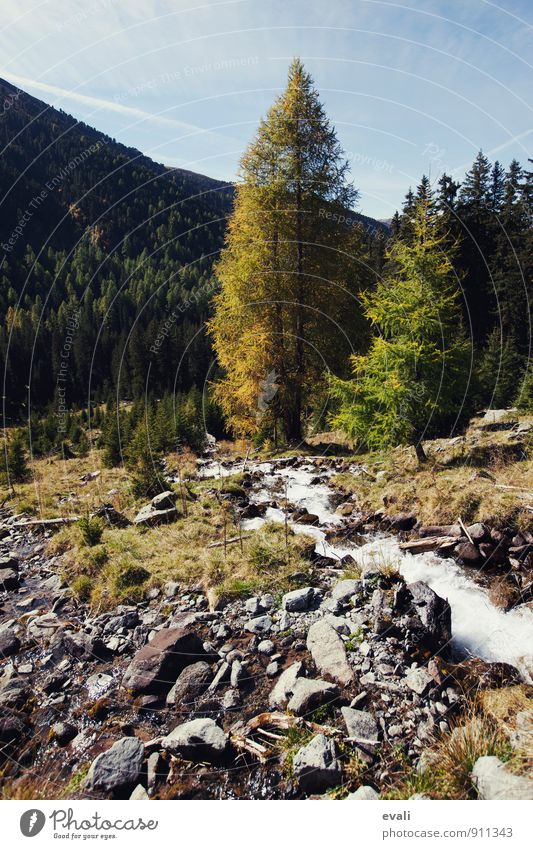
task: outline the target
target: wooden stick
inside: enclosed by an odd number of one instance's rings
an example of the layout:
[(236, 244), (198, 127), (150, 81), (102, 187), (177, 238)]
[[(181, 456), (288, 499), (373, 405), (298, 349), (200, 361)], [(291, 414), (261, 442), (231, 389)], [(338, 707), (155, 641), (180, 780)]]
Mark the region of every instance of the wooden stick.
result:
[(458, 522), (465, 534), (471, 544), (474, 545), (473, 539), (472, 538), (468, 532), (463, 522), (461, 517), (458, 517)]
[(237, 543), (241, 541), (241, 539), (246, 539), (250, 537), (250, 534), (243, 536), (238, 536), (234, 537), (221, 541), (214, 542), (207, 544), (206, 548), (213, 548), (225, 546), (232, 544)]

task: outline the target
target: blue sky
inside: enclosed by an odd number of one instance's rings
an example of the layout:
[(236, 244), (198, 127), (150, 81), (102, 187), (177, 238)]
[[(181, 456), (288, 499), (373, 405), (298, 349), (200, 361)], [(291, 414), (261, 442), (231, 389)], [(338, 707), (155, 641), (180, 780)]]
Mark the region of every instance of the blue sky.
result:
[(240, 155), (253, 136), (259, 119), (285, 84), (288, 62), (298, 54), (311, 72), (351, 164), (353, 181), (360, 191), (360, 211), (386, 219), (400, 205), (406, 189), (428, 171), (434, 181), (444, 169), (460, 178), (480, 147), (506, 165), (513, 156), (524, 162), (533, 154), (533, 7), (530, 0), (404, 0), (218, 0), (212, 3), (202, 0), (2, 0), (0, 31), (1, 76), (161, 162), (233, 180)]

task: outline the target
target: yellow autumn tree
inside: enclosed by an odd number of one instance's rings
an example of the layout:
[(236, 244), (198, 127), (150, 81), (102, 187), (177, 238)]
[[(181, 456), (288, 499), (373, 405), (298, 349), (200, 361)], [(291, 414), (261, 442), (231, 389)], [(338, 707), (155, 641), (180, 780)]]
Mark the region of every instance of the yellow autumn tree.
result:
[(358, 194), (348, 181), (348, 166), (335, 133), (326, 116), (311, 78), (297, 58), (290, 66), (287, 87), (260, 123), (256, 139), (242, 157), (233, 212), (229, 222), (225, 246), (215, 270), (221, 288), (214, 300), (215, 312), (209, 328), (223, 376), (215, 385), (215, 394), (236, 434), (251, 435), (264, 429), (265, 420), (282, 431), (288, 441), (301, 439), (303, 425), (326, 369), (340, 371), (349, 354), (359, 349), (364, 331), (355, 293), (365, 287), (368, 274), (361, 229), (351, 210)]

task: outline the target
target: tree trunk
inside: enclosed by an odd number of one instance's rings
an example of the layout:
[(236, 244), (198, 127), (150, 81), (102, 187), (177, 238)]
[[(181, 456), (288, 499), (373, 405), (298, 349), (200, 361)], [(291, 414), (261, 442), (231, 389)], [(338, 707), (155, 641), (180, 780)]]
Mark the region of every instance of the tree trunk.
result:
[(427, 456), (424, 450), (423, 445), (421, 441), (415, 441), (414, 446), (415, 450), (417, 459), (419, 463), (423, 463), (427, 462)]

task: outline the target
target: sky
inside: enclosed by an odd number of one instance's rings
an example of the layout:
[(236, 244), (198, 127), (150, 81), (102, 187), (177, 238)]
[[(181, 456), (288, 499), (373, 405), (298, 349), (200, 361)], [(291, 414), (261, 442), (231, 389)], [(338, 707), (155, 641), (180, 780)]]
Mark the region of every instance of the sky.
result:
[(271, 103), (285, 86), (288, 63), (298, 54), (311, 74), (351, 166), (351, 178), (360, 193), (359, 211), (378, 218), (391, 218), (410, 186), (416, 186), (424, 172), (435, 182), (444, 170), (460, 180), (479, 149), (506, 166), (513, 157), (525, 164), (533, 154), (533, 5), (530, 0), (405, 0), (216, 0), (1, 0), (0, 37), (1, 77), (160, 162), (227, 180), (235, 180), (239, 159)]

